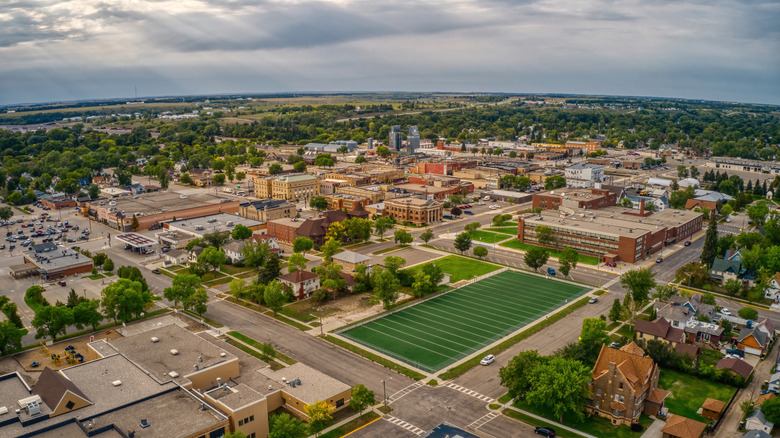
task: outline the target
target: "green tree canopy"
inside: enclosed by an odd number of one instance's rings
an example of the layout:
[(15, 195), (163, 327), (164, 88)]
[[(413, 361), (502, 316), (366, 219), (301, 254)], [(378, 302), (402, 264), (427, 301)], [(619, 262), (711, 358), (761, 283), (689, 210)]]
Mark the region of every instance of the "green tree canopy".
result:
[(21, 348), (21, 341), (24, 334), (23, 330), (10, 321), (2, 321), (0, 324), (0, 356), (4, 355)]
[(120, 279), (103, 289), (101, 305), (105, 316), (114, 320), (119, 320), (126, 322), (134, 317), (138, 317), (149, 307), (153, 305), (153, 301), (151, 292), (143, 290), (141, 283), (127, 279)]
[(276, 280), (274, 280), (265, 287), (264, 298), (265, 305), (273, 311), (275, 315), (281, 310), (287, 299), (283, 286)]
[(222, 264), (224, 264), (226, 260), (225, 254), (217, 248), (213, 246), (209, 246), (204, 249), (198, 257), (198, 262), (208, 267), (213, 271), (219, 270)]
[(296, 238), (293, 242), (293, 251), (297, 253), (301, 253), (305, 255), (305, 253), (313, 248), (313, 241), (306, 237), (301, 236)]
[(311, 199), (309, 204), (311, 208), (321, 211), (327, 210), (328, 206), (328, 200), (323, 197), (318, 196)]
[(650, 269), (643, 269), (639, 270), (630, 270), (621, 275), (620, 284), (630, 291), (634, 300), (638, 303), (645, 303), (648, 299), (649, 293), (656, 285), (655, 278), (656, 272)]
[(374, 224), (374, 228), (377, 234), (381, 238), (385, 232), (393, 228), (394, 224), (393, 220), (388, 217), (380, 217), (375, 220)]
[(423, 242), (427, 244), (428, 242), (434, 238), (434, 234), (431, 229), (426, 229), (419, 237)]
[(470, 249), (472, 245), (472, 240), (470, 235), (468, 232), (464, 232), (457, 235), (456, 236), (453, 244), (455, 248), (462, 254)]
[(232, 238), (235, 240), (243, 240), (247, 239), (251, 237), (253, 233), (251, 229), (241, 224), (237, 224), (234, 229), (232, 233)]
[(394, 231), (394, 241), (395, 243), (399, 243), (403, 245), (408, 244), (412, 242), (413, 238), (409, 232), (405, 230), (401, 229)]
[(533, 386), (526, 394), (526, 401), (531, 404), (548, 409), (558, 418), (559, 422), (563, 422), (565, 415), (581, 419), (584, 417), (583, 409), (588, 399), (591, 395), (588, 386), (591, 376), (590, 369), (579, 361), (556, 357), (536, 367), (532, 374)]
[(742, 307), (738, 312), (739, 317), (745, 319), (754, 321), (758, 319), (758, 310), (752, 307)]
[(351, 408), (362, 416), (364, 410), (368, 407), (372, 406), (375, 402), (374, 392), (365, 387), (363, 384), (359, 384), (352, 388), (351, 394), (350, 405)]
[(546, 263), (549, 258), (549, 251), (545, 248), (534, 246), (527, 250), (524, 256), (524, 261), (528, 266), (536, 271)]
[(286, 413), (279, 413), (271, 416), (269, 420), (269, 433), (268, 438), (305, 438), (308, 434), (306, 424), (298, 419)]
[(196, 275), (184, 273), (185, 274), (178, 274), (173, 277), (172, 286), (164, 289), (163, 296), (170, 301), (176, 306), (188, 300), (191, 295), (195, 293), (198, 288), (201, 284), (201, 279)]
[(499, 373), (501, 384), (506, 387), (512, 400), (524, 400), (527, 392), (533, 387), (533, 383), (532, 377), (535, 370), (539, 365), (547, 362), (548, 358), (544, 356), (540, 356), (536, 350), (529, 350), (521, 352), (511, 359), (505, 367), (500, 368)]
[(486, 247), (479, 245), (473, 248), (473, 255), (481, 259), (487, 256), (488, 255), (488, 251)]
[(51, 337), (54, 342), (59, 334), (65, 335), (68, 326), (74, 323), (73, 311), (65, 306), (43, 306), (36, 311), (35, 315), (30, 324), (37, 329), (35, 338), (39, 339), (47, 336)]
[(374, 292), (374, 297), (377, 301), (382, 303), (385, 309), (389, 309), (394, 304), (398, 297), (399, 280), (389, 271), (380, 267), (375, 267), (371, 277), (371, 282)]

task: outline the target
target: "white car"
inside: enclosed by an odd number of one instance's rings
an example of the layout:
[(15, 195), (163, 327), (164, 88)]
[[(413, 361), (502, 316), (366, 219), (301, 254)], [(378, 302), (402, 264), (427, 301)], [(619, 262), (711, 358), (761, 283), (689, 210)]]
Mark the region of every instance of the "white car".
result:
[(494, 362), (496, 360), (495, 359), (494, 355), (490, 354), (490, 355), (485, 356), (480, 362), (481, 365), (485, 366), (490, 364)]
[(730, 309), (725, 308), (721, 308), (720, 313), (727, 316), (731, 316), (733, 314), (728, 310)]

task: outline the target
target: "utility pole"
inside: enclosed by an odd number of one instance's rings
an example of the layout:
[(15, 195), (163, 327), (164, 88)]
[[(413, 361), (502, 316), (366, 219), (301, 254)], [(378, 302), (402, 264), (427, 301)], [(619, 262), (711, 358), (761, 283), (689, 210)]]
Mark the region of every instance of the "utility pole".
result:
[(387, 404), (386, 385), (386, 381), (384, 380), (382, 380), (383, 387), (383, 391), (384, 403), (385, 410), (386, 412), (388, 408)]

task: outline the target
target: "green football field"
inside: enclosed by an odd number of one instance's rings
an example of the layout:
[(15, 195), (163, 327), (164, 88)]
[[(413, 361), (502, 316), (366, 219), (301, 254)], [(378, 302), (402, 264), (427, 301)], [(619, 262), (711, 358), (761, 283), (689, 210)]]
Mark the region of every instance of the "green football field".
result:
[(435, 372), (457, 361), (482, 349), (486, 346), (560, 307), (568, 301), (585, 293), (590, 289), (581, 286), (514, 271), (505, 271), (411, 307), (345, 331), (340, 335), (427, 372)]

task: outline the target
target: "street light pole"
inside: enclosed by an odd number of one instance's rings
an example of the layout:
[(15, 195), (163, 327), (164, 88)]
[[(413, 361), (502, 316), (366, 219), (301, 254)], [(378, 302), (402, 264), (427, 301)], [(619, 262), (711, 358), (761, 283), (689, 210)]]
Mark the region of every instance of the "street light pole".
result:
[(384, 380), (382, 380), (383, 387), (383, 391), (384, 403), (385, 411), (387, 411), (387, 405), (386, 386), (386, 381)]

